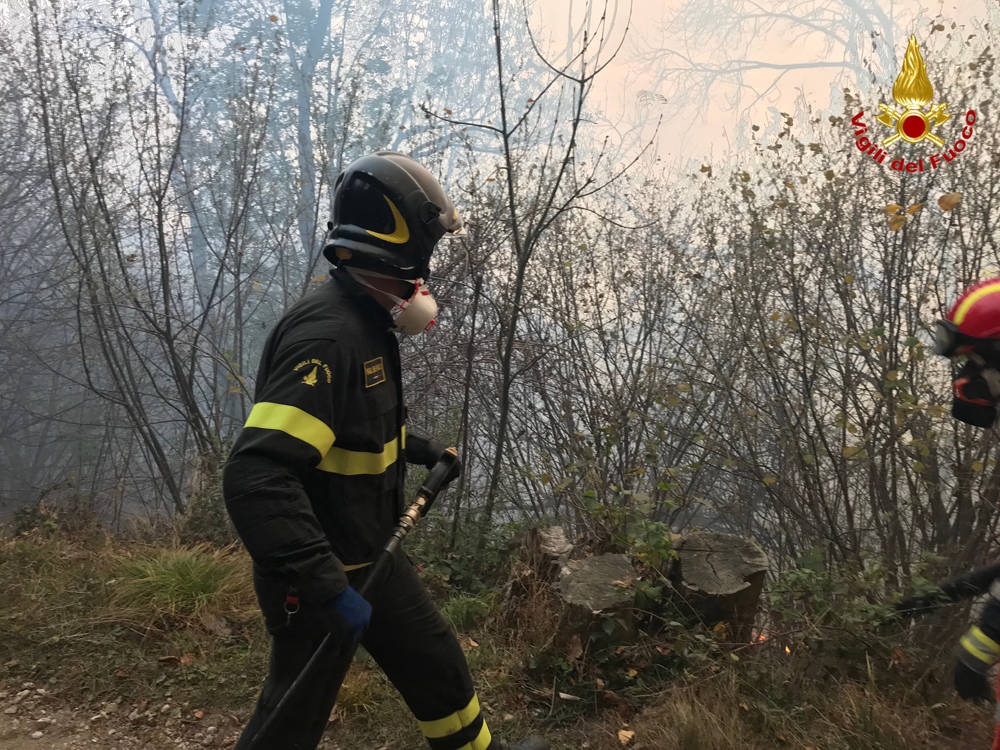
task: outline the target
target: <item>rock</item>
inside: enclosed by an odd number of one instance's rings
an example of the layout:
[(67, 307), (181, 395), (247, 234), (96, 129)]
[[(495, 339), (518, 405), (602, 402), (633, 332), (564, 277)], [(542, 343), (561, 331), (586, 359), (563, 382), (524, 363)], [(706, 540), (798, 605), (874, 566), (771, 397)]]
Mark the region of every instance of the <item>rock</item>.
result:
[(30, 734), (31, 739), (38, 739), (42, 738), (45, 734), (41, 731), (37, 731), (37, 730)]
[(8, 707), (4, 710), (4, 714), (11, 715), (16, 714), (18, 710), (18, 705), (15, 704)]
[(740, 536), (718, 532), (696, 531), (683, 535), (675, 544), (677, 559), (673, 562), (668, 576), (680, 597), (708, 627), (720, 622), (730, 623), (731, 639), (741, 643), (749, 641), (768, 567), (767, 556), (754, 541)]

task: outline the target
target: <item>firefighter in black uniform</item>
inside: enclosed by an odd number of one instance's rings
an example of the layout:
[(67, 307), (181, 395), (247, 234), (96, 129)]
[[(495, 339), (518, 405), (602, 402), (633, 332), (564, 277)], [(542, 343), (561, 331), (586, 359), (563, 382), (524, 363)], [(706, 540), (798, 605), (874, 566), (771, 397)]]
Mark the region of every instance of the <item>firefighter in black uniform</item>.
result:
[[(365, 599), (356, 592), (404, 509), (402, 490), (406, 462), (433, 467), (445, 446), (434, 440), (406, 434), (397, 333), (417, 334), (432, 326), (437, 307), (425, 284), (433, 247), (443, 235), (461, 230), (460, 216), (434, 177), (413, 159), (399, 153), (381, 152), (357, 159), (338, 177), (324, 254), (334, 264), (328, 283), (299, 300), (280, 320), (266, 342), (257, 377), (255, 403), (224, 469), (224, 492), (227, 509), (254, 562), (255, 588), (272, 641), (270, 671), (255, 710), (236, 747), (248, 748), (254, 736), (327, 633), (347, 644), (359, 639), (406, 700), (430, 746), (436, 750), (546, 750), (547, 744), (534, 737), (512, 746), (492, 737), (482, 715), (465, 658), (453, 633), (434, 606), (405, 555), (398, 553), (388, 574)], [(315, 749), (335, 701), (342, 671), (333, 669), (308, 685), (290, 713), (267, 735), (282, 737), (258, 750)]]
[[(998, 404), (1000, 400), (1000, 277), (976, 283), (964, 291), (944, 319), (937, 322), (935, 333), (935, 351), (944, 356), (964, 359), (953, 380), (954, 395), (952, 413), (955, 418), (978, 427), (989, 428), (996, 422)], [(974, 700), (989, 700), (993, 695), (986, 677), (988, 669), (1000, 659), (1000, 579), (994, 581), (990, 589), (990, 596), (983, 609), (978, 624), (972, 626), (961, 638), (954, 670), (954, 687), (962, 698)], [(993, 747), (1000, 750), (1000, 726)]]

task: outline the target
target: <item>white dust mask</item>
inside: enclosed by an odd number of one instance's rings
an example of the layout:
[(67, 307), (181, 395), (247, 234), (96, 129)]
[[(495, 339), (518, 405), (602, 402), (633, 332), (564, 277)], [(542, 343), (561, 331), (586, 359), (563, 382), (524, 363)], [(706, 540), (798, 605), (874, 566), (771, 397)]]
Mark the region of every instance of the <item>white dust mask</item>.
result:
[(357, 282), (369, 289), (380, 292), (393, 300), (394, 306), (388, 311), (394, 322), (394, 329), (406, 335), (415, 335), (429, 330), (435, 323), (435, 318), (438, 311), (438, 305), (422, 278), (414, 280), (414, 291), (407, 300), (373, 286), (364, 279), (365, 275), (399, 280), (394, 277), (367, 270), (347, 268)]

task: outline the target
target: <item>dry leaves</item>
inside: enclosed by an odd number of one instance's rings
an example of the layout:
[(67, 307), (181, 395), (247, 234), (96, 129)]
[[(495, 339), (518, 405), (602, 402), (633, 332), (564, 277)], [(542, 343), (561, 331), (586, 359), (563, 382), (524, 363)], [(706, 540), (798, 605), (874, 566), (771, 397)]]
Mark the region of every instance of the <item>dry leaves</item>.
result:
[[(890, 231), (898, 231), (925, 205), (921, 202), (913, 204), (906, 208), (904, 215), (902, 205), (892, 203), (883, 207), (883, 212), (889, 216), (888, 223)], [(958, 192), (943, 194), (938, 200), (938, 206), (944, 212), (950, 211), (961, 201), (962, 193)]]
[(952, 192), (942, 195), (938, 200), (938, 205), (942, 211), (947, 212), (956, 207), (962, 198), (962, 192)]
[(571, 638), (567, 646), (566, 659), (571, 662), (575, 661), (581, 657), (583, 653), (583, 649), (580, 637), (578, 634), (574, 634)]
[(618, 731), (618, 738), (620, 743), (624, 746), (628, 745), (635, 737), (635, 732), (631, 730), (622, 729)]

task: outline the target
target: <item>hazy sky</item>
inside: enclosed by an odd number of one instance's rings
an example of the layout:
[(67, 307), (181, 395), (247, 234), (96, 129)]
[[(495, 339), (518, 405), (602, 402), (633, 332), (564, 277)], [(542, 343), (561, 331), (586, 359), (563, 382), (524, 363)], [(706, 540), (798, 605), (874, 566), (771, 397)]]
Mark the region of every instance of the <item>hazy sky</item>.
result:
[[(954, 22), (967, 33), (1000, 41), (1000, 2), (994, 0), (742, 0), (632, 0), (630, 26), (620, 53), (597, 79), (590, 104), (601, 111), (611, 132), (634, 135), (638, 143), (652, 136), (652, 124), (662, 115), (656, 151), (670, 163), (705, 162), (726, 158), (739, 149), (751, 123), (766, 127), (780, 111), (793, 112), (805, 105), (824, 112), (835, 102), (843, 85), (858, 88), (858, 75), (847, 66), (847, 57), (860, 54), (869, 58), (876, 80), (865, 74), (860, 76), (872, 99), (871, 109), (889, 98), (910, 33), (917, 35), (933, 85), (936, 67), (952, 64), (962, 51), (944, 37)], [(580, 26), (589, 5), (594, 28), (604, 0), (535, 0), (532, 27), (554, 63), (565, 60), (567, 35)], [(623, 37), (630, 0), (608, 0), (610, 39), (605, 60)], [(27, 0), (0, 0), (0, 24), (21, 25), (27, 8)], [(709, 70), (740, 59), (748, 68), (739, 79), (720, 68), (708, 87)], [(800, 17), (808, 15), (809, 28), (776, 17), (791, 8)], [(521, 0), (505, 0), (516, 18), (521, 8)], [(863, 21), (852, 15), (851, 8), (863, 9)], [(861, 28), (860, 42), (847, 39)], [(934, 24), (944, 25), (946, 32), (932, 32)], [(702, 74), (690, 72), (701, 66)]]
[[(887, 1), (787, 0), (698, 0), (634, 0), (630, 28), (624, 47), (595, 85), (593, 99), (620, 133), (663, 114), (658, 153), (671, 160), (709, 161), (729, 155), (750, 123), (764, 126), (777, 111), (795, 112), (797, 104), (826, 111), (845, 84), (856, 89), (859, 76), (869, 88), (873, 110), (881, 100), (891, 103), (891, 91), (910, 34), (916, 34), (933, 84), (936, 66), (950, 65), (962, 53), (957, 32), (947, 40), (953, 22), (960, 32), (1000, 40), (1000, 3), (990, 0)], [(586, 0), (545, 0), (537, 5), (535, 21), (549, 51), (564, 53), (569, 24), (579, 25), (587, 5)], [(683, 69), (719, 67), (725, 60), (741, 60), (748, 67), (738, 88), (735, 76), (716, 73), (712, 87), (705, 89), (707, 71), (700, 76)], [(617, 24), (611, 36), (618, 40), (623, 35), (629, 2), (611, 0), (612, 15), (617, 9)], [(876, 80), (862, 70), (858, 77), (847, 65), (850, 54), (869, 56)], [(812, 13), (808, 28), (775, 17), (792, 6), (797, 14)], [(866, 8), (866, 24), (851, 16), (850, 7)], [(658, 72), (668, 67), (676, 68), (670, 81), (659, 80)], [(737, 26), (733, 8), (742, 10), (742, 23)], [(860, 39), (854, 45), (847, 39), (853, 30)], [(785, 70), (789, 64), (803, 67)]]

